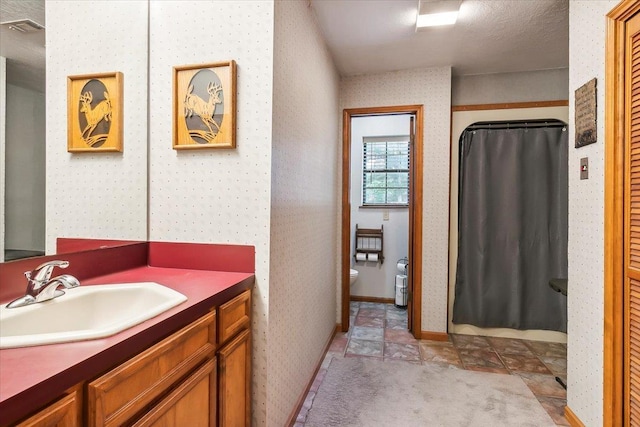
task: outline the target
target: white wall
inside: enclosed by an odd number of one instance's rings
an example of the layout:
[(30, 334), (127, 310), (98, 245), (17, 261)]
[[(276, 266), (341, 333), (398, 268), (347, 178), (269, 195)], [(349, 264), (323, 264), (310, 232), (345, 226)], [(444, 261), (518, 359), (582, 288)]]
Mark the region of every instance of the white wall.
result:
[[(568, 295), (568, 406), (586, 426), (602, 425), (603, 401), (603, 371), (604, 295), (603, 291), (604, 273), (604, 107), (606, 14), (619, 2), (615, 1), (580, 1), (574, 0), (569, 2), (570, 10), (570, 39), (569, 124), (575, 123), (574, 91), (592, 78), (597, 77), (597, 143), (578, 149), (574, 149), (575, 129), (570, 125), (569, 172), (569, 212), (568, 277), (570, 289)], [(589, 157), (589, 180), (579, 180), (579, 162), (581, 157)]]
[(6, 162), (0, 163), (6, 166), (5, 173), (5, 248), (10, 249), (44, 251), (45, 247), (45, 102), (45, 94), (7, 83), (6, 100), (8, 107), (6, 111), (6, 127), (5, 156)]
[[(394, 298), (395, 290), (396, 260), (408, 256), (408, 208), (362, 208), (362, 196), (363, 142), (364, 137), (389, 136), (406, 136), (408, 141), (410, 128), (409, 115), (358, 117), (352, 118), (351, 129), (351, 252), (350, 256), (351, 267), (359, 272), (358, 280), (350, 287), (351, 295), (385, 298)], [(353, 257), (355, 246), (354, 236), (356, 224), (361, 228), (378, 228), (383, 225), (385, 263), (361, 262), (355, 262)], [(383, 215), (386, 211), (389, 220), (384, 220)]]
[[(440, 67), (436, 68), (409, 70), (371, 75), (348, 77), (342, 79), (340, 87), (340, 109), (348, 108), (424, 104), (424, 124), (423, 235), (422, 286), (422, 331), (446, 332), (447, 322), (448, 215), (449, 195), (449, 154), (451, 90), (451, 67)], [(338, 307), (340, 307), (341, 290), (338, 288)]]
[[(273, 38), (274, 6), (272, 1), (152, 1), (150, 5), (150, 211), (150, 240), (247, 244), (256, 246), (256, 284), (253, 295), (253, 425), (265, 425), (267, 416), (267, 379), (273, 374), (267, 371), (269, 306), (269, 293), (272, 108), (273, 76)], [(232, 59), (237, 62), (237, 148), (224, 150), (172, 150), (172, 66), (228, 61)]]
[(459, 140), (462, 133), (468, 126), (476, 122), (485, 121), (538, 119), (553, 118), (561, 120), (568, 124), (568, 107), (546, 107), (542, 108), (528, 108), (470, 111), (460, 111), (452, 113), (451, 157), (451, 192), (449, 213), (450, 217), (449, 270), (449, 305), (448, 316), (449, 332), (476, 335), (506, 337), (567, 343), (567, 335), (561, 332), (537, 330), (519, 330), (504, 328), (482, 328), (471, 325), (456, 324), (452, 322), (457, 267), (458, 245), (458, 187), (459, 169), (458, 165), (459, 153)]
[[(95, 1), (47, 0), (44, 6), (47, 18), (46, 47), (47, 74), (46, 79), (46, 134), (46, 213), (46, 252), (55, 253), (55, 238), (60, 237), (83, 237), (146, 240), (147, 208), (147, 22), (148, 3), (143, 1), (116, 2), (108, 1)], [(122, 71), (124, 78), (123, 153), (67, 153), (67, 75)]]
[(0, 166), (3, 166), (0, 169), (0, 262), (4, 261), (4, 245), (5, 223), (5, 161), (6, 117), (6, 58), (1, 56), (0, 57)]
[(271, 174), (271, 219), (270, 248), (267, 413), (267, 426), (283, 426), (296, 405), (323, 354), (324, 348), (335, 327), (336, 307), (336, 282), (338, 235), (339, 187), (338, 175), (340, 168), (339, 110), (338, 97), (339, 78), (307, 1), (276, 1), (275, 6), (273, 105), (273, 144)]
[(560, 69), (542, 70), (521, 72), (455, 76), (452, 80), (452, 105), (465, 105), (526, 102), (537, 101), (566, 100), (568, 95), (569, 68)]

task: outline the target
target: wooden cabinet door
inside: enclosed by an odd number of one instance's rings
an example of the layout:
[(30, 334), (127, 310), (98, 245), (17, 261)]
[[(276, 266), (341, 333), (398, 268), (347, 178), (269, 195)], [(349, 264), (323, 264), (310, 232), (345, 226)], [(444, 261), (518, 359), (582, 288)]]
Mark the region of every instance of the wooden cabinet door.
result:
[(218, 414), (220, 427), (249, 427), (251, 422), (250, 416), (251, 346), (249, 330), (245, 330), (225, 346), (219, 350), (218, 355), (219, 364), (218, 373), (219, 378), (218, 399)]
[(81, 406), (80, 397), (78, 392), (74, 392), (69, 394), (22, 422), (16, 427), (80, 427), (82, 423), (81, 420)]
[(135, 427), (178, 427), (182, 426), (197, 427), (214, 427), (216, 423), (216, 362), (215, 358), (206, 363), (186, 379), (134, 424)]
[(117, 427), (126, 425), (146, 408), (159, 399), (179, 381), (209, 358), (213, 357), (215, 350), (216, 314), (212, 312), (204, 316), (88, 384), (87, 389), (88, 411), (88, 427)]

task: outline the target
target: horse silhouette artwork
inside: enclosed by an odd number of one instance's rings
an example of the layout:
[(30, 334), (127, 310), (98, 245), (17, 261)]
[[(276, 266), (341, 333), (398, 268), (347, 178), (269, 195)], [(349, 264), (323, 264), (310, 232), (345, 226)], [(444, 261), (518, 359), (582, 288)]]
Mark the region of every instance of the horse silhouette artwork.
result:
[(93, 99), (93, 95), (91, 91), (87, 91), (80, 95), (80, 112), (84, 114), (86, 125), (82, 130), (81, 135), (84, 141), (91, 147), (102, 145), (108, 136), (108, 127), (106, 133), (102, 133), (94, 135), (92, 134), (101, 121), (109, 122), (112, 118), (112, 107), (108, 92), (106, 90), (103, 94), (105, 99), (101, 101), (94, 107), (92, 107), (91, 103)]
[(220, 84), (209, 82), (207, 86), (207, 92), (209, 95), (207, 102), (199, 96), (193, 93), (194, 85), (189, 85), (184, 101), (184, 112), (185, 120), (195, 115), (199, 117), (208, 130), (196, 129), (189, 129), (189, 135), (196, 140), (201, 139), (208, 143), (212, 143), (220, 130), (220, 125), (215, 121), (214, 117), (217, 105), (222, 103), (220, 96), (222, 89)]

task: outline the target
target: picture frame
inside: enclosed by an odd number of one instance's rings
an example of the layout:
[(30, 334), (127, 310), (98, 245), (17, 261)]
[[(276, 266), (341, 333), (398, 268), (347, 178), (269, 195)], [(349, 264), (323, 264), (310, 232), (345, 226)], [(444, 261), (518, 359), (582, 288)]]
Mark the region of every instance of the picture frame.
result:
[(109, 72), (81, 75), (68, 76), (67, 81), (68, 127), (67, 152), (123, 152), (123, 72)]
[(227, 149), (236, 147), (236, 64), (234, 60), (224, 62), (178, 66), (173, 67), (173, 148), (177, 150), (188, 149), (215, 148)]
[(575, 116), (575, 148), (580, 148), (587, 145), (597, 143), (597, 79), (593, 78), (575, 91), (574, 118)]

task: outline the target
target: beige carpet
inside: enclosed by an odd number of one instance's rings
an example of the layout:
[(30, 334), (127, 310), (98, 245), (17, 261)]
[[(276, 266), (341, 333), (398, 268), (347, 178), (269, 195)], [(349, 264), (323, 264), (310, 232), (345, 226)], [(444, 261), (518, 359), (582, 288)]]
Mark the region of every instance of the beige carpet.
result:
[(372, 427), (376, 426), (429, 427), (551, 427), (555, 424), (519, 376), (477, 372), (432, 365), (415, 365), (403, 362), (384, 362), (362, 358), (333, 358), (305, 421), (305, 427), (350, 426)]

